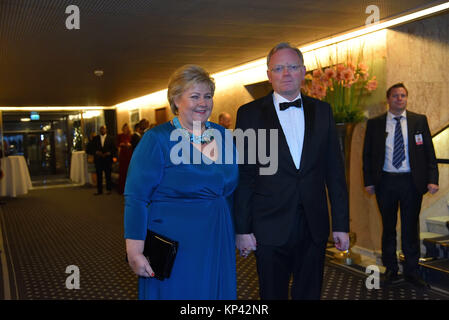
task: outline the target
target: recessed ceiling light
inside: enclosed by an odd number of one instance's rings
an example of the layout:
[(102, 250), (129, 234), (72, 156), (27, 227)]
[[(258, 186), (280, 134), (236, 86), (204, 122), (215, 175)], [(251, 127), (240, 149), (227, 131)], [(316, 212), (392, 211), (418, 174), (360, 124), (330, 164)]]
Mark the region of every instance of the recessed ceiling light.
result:
[(23, 122), (28, 122), (32, 120), (29, 118), (21, 118), (22, 123)]
[(95, 70), (94, 73), (97, 77), (99, 77), (103, 76), (104, 72), (103, 70)]

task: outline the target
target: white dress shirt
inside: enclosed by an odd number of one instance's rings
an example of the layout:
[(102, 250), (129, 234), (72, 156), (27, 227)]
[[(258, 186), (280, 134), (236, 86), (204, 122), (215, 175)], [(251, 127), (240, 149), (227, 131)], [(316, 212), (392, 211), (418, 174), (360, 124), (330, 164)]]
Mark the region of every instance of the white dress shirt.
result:
[(107, 134), (103, 134), (105, 135), (100, 135), (101, 141), (101, 146), (104, 147), (104, 145), (105, 139)]
[(398, 117), (390, 112), (387, 112), (386, 123), (386, 131), (388, 134), (386, 139), (385, 148), (385, 160), (383, 168), (383, 171), (389, 172), (398, 173), (410, 172), (409, 156), (408, 147), (408, 134), (407, 125), (406, 110), (401, 114), (401, 125), (402, 133), (404, 141), (405, 159), (402, 163), (401, 167), (397, 169), (392, 165), (394, 146), (394, 140), (396, 123), (397, 121), (393, 118)]
[(295, 99), (291, 100), (294, 101), (301, 98), (301, 108), (293, 107), (289, 107), (288, 109), (281, 111), (279, 105), (280, 103), (285, 102), (291, 102), (284, 98), (275, 92), (273, 94), (273, 101), (277, 115), (279, 120), (289, 148), (292, 158), (297, 169), (299, 169), (303, 146), (305, 129), (305, 123), (303, 106), (302, 102), (301, 93)]

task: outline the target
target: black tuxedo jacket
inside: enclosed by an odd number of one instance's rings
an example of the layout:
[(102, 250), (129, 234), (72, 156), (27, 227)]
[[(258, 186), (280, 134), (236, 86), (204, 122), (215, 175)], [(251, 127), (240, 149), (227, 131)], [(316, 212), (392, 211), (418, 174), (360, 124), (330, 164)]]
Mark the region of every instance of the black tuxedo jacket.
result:
[(141, 137), (139, 134), (135, 133), (133, 133), (131, 137), (131, 141), (132, 149), (135, 150), (137, 146), (140, 141)]
[[(411, 173), (417, 190), (423, 194), (427, 192), (427, 183), (438, 184), (438, 179), (439, 175), (434, 148), (426, 116), (408, 111), (406, 111), (408, 139), (408, 154), (410, 163)], [(387, 136), (386, 129), (386, 122), (387, 112), (378, 117), (368, 120), (364, 145), (363, 158), (363, 164), (364, 182), (365, 186), (378, 185), (381, 179), (385, 158), (385, 145)], [(422, 135), (422, 144), (416, 144), (416, 135)]]
[[(239, 184), (235, 193), (234, 219), (237, 234), (254, 233), (258, 242), (267, 245), (281, 246), (288, 241), (289, 232), (301, 205), (304, 209), (306, 222), (315, 243), (324, 245), (329, 236), (329, 217), (326, 187), (328, 192), (332, 211), (332, 231), (349, 232), (349, 224), (348, 197), (343, 162), (330, 104), (302, 95), (305, 120), (304, 141), (299, 171), (295, 167), (289, 148), (274, 107), (272, 93), (271, 94), (240, 107), (237, 114), (236, 129), (267, 129), (267, 137), (270, 129), (278, 129), (278, 171), (272, 175), (259, 175), (259, 169), (264, 166), (258, 161), (254, 164), (239, 164)], [(245, 145), (245, 154), (249, 148)], [(270, 150), (269, 145), (265, 150)]]
[[(101, 138), (99, 134), (92, 139), (94, 153), (95, 155), (95, 162), (110, 163), (112, 163), (113, 159), (113, 157), (116, 157), (117, 151), (116, 143), (114, 138), (110, 135), (106, 135), (106, 136), (103, 147), (101, 145)], [(98, 151), (105, 153), (110, 151), (110, 155), (104, 158), (100, 157), (95, 153)]]

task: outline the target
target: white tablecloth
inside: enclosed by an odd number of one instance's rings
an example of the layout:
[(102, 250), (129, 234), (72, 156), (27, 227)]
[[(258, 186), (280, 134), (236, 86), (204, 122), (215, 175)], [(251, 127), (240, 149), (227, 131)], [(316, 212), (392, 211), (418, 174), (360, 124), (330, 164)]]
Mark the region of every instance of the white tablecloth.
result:
[(84, 151), (76, 151), (72, 153), (71, 160), (70, 179), (75, 182), (83, 185), (87, 183), (92, 183), (90, 175), (88, 172), (87, 155)]
[(26, 194), (28, 193), (28, 191), (32, 186), (28, 168), (24, 156), (9, 156), (0, 159), (1, 161), (1, 167), (3, 171), (4, 175), (0, 182), (0, 196), (8, 196), (15, 197), (19, 195)]

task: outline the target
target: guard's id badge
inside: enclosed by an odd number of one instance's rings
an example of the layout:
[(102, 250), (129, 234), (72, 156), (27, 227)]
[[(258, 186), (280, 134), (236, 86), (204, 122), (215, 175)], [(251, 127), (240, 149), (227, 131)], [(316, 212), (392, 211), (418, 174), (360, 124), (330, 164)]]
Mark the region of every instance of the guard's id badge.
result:
[(423, 145), (423, 139), (422, 134), (415, 134), (415, 139), (416, 145)]

